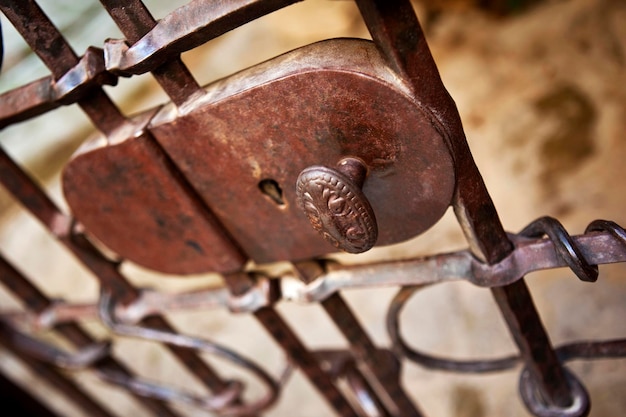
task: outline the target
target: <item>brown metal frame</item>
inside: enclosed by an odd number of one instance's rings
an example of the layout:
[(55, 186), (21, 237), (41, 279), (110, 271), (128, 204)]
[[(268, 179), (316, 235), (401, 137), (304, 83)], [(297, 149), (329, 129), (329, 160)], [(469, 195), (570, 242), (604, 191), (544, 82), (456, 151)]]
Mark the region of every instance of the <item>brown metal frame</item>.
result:
[[(624, 261), (626, 236), (618, 225), (595, 222), (584, 236), (573, 239), (549, 218), (531, 224), (513, 243), (505, 231), (470, 152), (456, 107), (443, 85), (409, 0), (356, 0), (374, 42), (389, 66), (409, 87), (444, 140), (453, 159), (456, 182), (452, 205), (472, 251), (413, 262), (436, 275), (446, 261), (455, 274), (490, 288), (521, 355), (487, 363), (462, 364), (443, 360), (436, 361), (406, 346), (398, 333), (397, 318), (403, 304), (416, 288), (401, 291), (392, 305), (389, 324), (395, 347), (394, 352), (377, 347), (337, 290), (317, 300), (350, 344), (349, 352), (315, 352), (308, 349), (272, 305), (282, 296), (277, 280), (266, 281), (249, 272), (228, 273), (224, 279), (230, 294), (215, 295), (214, 303), (242, 309), (243, 297), (257, 290), (257, 306), (247, 308), (282, 347), (293, 365), (301, 369), (338, 415), (419, 416), (423, 414), (400, 382), (399, 373), (402, 355), (434, 368), (473, 373), (505, 368), (522, 361), (522, 397), (535, 415), (575, 416), (589, 413), (588, 397), (581, 385), (562, 365), (571, 357), (623, 356), (626, 350), (624, 340), (553, 348), (522, 276), (537, 264), (544, 268), (567, 264), (584, 280), (595, 280), (594, 263)], [(195, 0), (156, 23), (141, 1), (100, 0), (127, 39), (107, 42), (103, 50), (91, 47), (80, 59), (34, 0), (0, 0), (0, 9), (51, 72), (50, 76), (0, 95), (0, 127), (35, 117), (62, 105), (77, 103), (98, 130), (108, 137), (132, 123), (101, 89), (103, 85), (115, 85), (118, 77), (150, 72), (177, 107), (183, 106), (203, 91), (178, 55), (256, 18), (292, 4), (294, 0), (236, 0), (225, 2)], [(104, 294), (116, 301), (111, 314), (121, 316), (144, 298), (119, 271), (119, 263), (107, 259), (81, 232), (81, 225), (59, 210), (45, 192), (0, 148), (0, 180), (5, 188), (65, 246), (98, 280)], [(139, 327), (138, 336), (161, 342), (215, 397), (223, 403), (193, 399), (178, 392), (177, 399), (227, 415), (256, 415), (273, 402), (282, 385), (260, 370), (256, 373), (269, 384), (270, 395), (261, 407), (246, 407), (238, 396), (241, 391), (198, 356), (199, 351), (217, 352), (254, 371), (255, 365), (212, 343), (182, 336), (155, 310), (149, 310), (136, 327), (112, 321), (111, 327), (130, 336)], [(70, 310), (64, 320), (60, 309), (13, 266), (0, 257), (0, 282), (25, 303), (33, 316), (56, 311), (52, 329), (78, 348), (93, 348), (95, 341), (72, 319), (85, 314), (98, 314), (94, 306)], [(57, 366), (66, 354), (41, 350), (37, 341), (21, 337), (9, 315), (3, 315), (0, 343), (30, 364), (37, 374), (51, 381), (89, 415), (112, 415), (44, 359), (56, 358)], [(110, 382), (126, 387), (154, 415), (178, 415), (167, 403), (175, 395), (141, 382), (108, 351), (89, 358), (89, 365)], [(388, 284), (413, 286), (445, 280), (424, 281), (421, 277), (397, 279), (397, 271), (412, 265), (392, 262), (388, 265), (347, 268), (354, 277), (364, 274), (377, 275)], [(324, 279), (331, 280), (340, 268), (318, 260), (294, 263), (297, 277), (307, 289)], [(530, 255), (529, 245), (544, 245), (543, 255)], [(346, 378), (353, 392), (341, 390), (335, 380)], [(609, 260), (593, 258), (594, 253), (610, 253)], [(243, 252), (237, 255), (243, 260), (248, 258)], [(366, 403), (375, 410), (368, 413)]]

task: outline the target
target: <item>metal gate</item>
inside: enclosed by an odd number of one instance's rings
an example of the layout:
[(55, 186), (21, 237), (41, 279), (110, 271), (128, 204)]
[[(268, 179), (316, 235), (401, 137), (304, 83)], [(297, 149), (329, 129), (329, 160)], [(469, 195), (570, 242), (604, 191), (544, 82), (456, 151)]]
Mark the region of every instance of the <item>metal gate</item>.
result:
[[(63, 105), (78, 105), (99, 132), (67, 163), (63, 176), (64, 194), (73, 214), (65, 213), (4, 150), (0, 155), (0, 182), (98, 280), (101, 296), (94, 304), (79, 304), (52, 300), (15, 266), (0, 259), (0, 280), (7, 290), (23, 301), (24, 309), (2, 312), (0, 343), (49, 381), (88, 415), (107, 416), (112, 414), (66, 374), (66, 370), (91, 369), (101, 380), (124, 389), (154, 415), (178, 415), (172, 404), (182, 403), (219, 415), (259, 415), (274, 405), (294, 368), (300, 369), (338, 416), (419, 416), (423, 413), (400, 380), (402, 362), (409, 360), (431, 369), (464, 373), (496, 372), (520, 366), (519, 395), (531, 414), (538, 416), (587, 416), (591, 401), (583, 383), (564, 364), (573, 359), (625, 357), (626, 339), (552, 345), (523, 278), (536, 270), (567, 267), (582, 281), (597, 281), (598, 265), (626, 261), (626, 231), (611, 221), (593, 220), (583, 235), (571, 236), (556, 219), (544, 216), (517, 234), (506, 234), (468, 147), (455, 104), (443, 85), (410, 1), (356, 0), (373, 41), (345, 39), (324, 41), (295, 50), (202, 89), (180, 59), (180, 55), (250, 21), (296, 2), (292, 0), (235, 0), (224, 2), (194, 0), (156, 22), (141, 1), (100, 0), (126, 38), (105, 41), (102, 49), (91, 47), (79, 57), (34, 0), (0, 1), (0, 9), (50, 71), (51, 75), (0, 95), (0, 124), (3, 128), (38, 116)], [(461, 361), (432, 356), (408, 346), (400, 332), (399, 319), (405, 302), (426, 285), (462, 280), (491, 291), (520, 353), (491, 360)], [(283, 349), (287, 359), (280, 375), (214, 341), (178, 333), (162, 315), (174, 311), (218, 308), (253, 316)], [(159, 342), (207, 387), (204, 395), (144, 379), (116, 358), (114, 338), (95, 339), (76, 322), (87, 319), (100, 320), (113, 335)], [(354, 253), (414, 237), (434, 225), (451, 205), (470, 246), (468, 250), (410, 259), (343, 266), (322, 256), (338, 249)], [(319, 303), (346, 339), (349, 348), (319, 351), (308, 348), (274, 307), (280, 301)], [(175, 294), (138, 289), (119, 271), (122, 259), (129, 259), (154, 270), (181, 275), (214, 271), (223, 275), (224, 285)], [(377, 346), (342, 296), (342, 290), (398, 286), (399, 290), (388, 309), (387, 326), (392, 346)], [(150, 72), (172, 102), (134, 116), (124, 115), (101, 87)], [(215, 370), (201, 355), (207, 354), (242, 368), (256, 378), (265, 391), (251, 399), (244, 383)], [(274, 276), (258, 265), (287, 260), (291, 269)], [(40, 330), (53, 330), (72, 350), (36, 336)]]

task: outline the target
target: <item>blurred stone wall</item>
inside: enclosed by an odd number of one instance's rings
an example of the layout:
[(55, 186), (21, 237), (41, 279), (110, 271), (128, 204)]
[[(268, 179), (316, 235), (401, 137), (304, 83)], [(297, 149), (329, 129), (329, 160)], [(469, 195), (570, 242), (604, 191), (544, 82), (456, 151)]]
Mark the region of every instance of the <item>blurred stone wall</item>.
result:
[[(515, 232), (540, 215), (556, 216), (572, 234), (581, 233), (592, 219), (607, 218), (626, 226), (624, 164), (626, 149), (626, 3), (621, 0), (565, 0), (541, 2), (512, 13), (499, 1), (496, 14), (477, 8), (481, 2), (440, 0), (415, 3), (445, 84), (458, 104), (471, 148), (507, 230)], [(309, 1), (292, 6), (239, 29), (182, 56), (202, 85), (310, 42), (333, 37), (369, 37), (354, 4), (349, 1)], [(403, 329), (410, 342), (428, 351), (460, 357), (489, 357), (516, 351), (488, 291), (460, 283), (435, 286), (418, 294), (405, 310)], [(594, 284), (581, 283), (566, 269), (528, 276), (528, 282), (551, 338), (557, 344), (575, 340), (626, 337), (626, 284), (623, 265), (601, 267), (600, 280)], [(0, 251), (51, 296), (77, 301), (95, 300), (98, 289), (95, 280), (66, 253), (0, 189)], [(517, 370), (500, 374), (473, 376), (441, 374), (406, 363), (402, 375), (408, 391), (427, 415), (446, 417), (528, 416), (517, 395)], [(66, 107), (0, 132), (0, 144), (49, 190), (57, 203), (65, 208), (59, 185), (59, 171), (75, 149), (92, 132), (88, 120), (76, 107)], [(283, 358), (279, 349), (250, 317), (231, 316), (221, 311), (169, 315), (171, 320), (181, 331), (217, 339), (261, 361), (270, 372), (277, 373)], [(39, 2), (81, 55), (88, 45), (101, 46), (104, 39), (122, 36), (96, 1), (44, 0)], [(593, 401), (592, 416), (623, 416), (626, 411), (626, 360), (600, 360), (571, 363), (570, 367), (588, 387)], [(142, 375), (194, 390), (201, 389), (159, 346), (116, 337), (115, 352)], [(356, 256), (339, 256), (345, 262), (424, 255), (466, 247), (453, 215), (449, 213), (433, 229), (411, 241)], [(2, 16), (6, 52), (0, 82), (2, 92), (48, 74)], [(281, 304), (279, 308), (311, 347), (340, 347), (346, 344), (318, 307)], [(117, 87), (105, 88), (124, 112), (131, 114), (168, 101), (151, 77), (147, 75), (121, 80)], [(332, 413), (300, 374), (295, 373), (277, 407), (267, 416), (320, 416)], [(376, 341), (387, 345), (384, 317), (393, 289), (346, 292), (346, 297)], [(81, 415), (48, 385), (40, 381), (6, 352), (0, 349), (0, 369), (29, 388), (67, 416)], [(74, 376), (118, 415), (148, 415), (117, 389), (108, 388), (87, 371)], [(210, 275), (183, 280), (160, 276), (127, 263), (123, 269), (134, 284), (169, 290), (181, 290), (220, 280)], [(145, 2), (158, 19), (183, 2), (151, 0)], [(13, 308), (21, 305), (2, 289), (0, 293), (0, 308)], [(89, 331), (100, 337), (107, 333), (98, 323), (84, 323)], [(181, 406), (183, 414), (197, 417), (206, 413)]]

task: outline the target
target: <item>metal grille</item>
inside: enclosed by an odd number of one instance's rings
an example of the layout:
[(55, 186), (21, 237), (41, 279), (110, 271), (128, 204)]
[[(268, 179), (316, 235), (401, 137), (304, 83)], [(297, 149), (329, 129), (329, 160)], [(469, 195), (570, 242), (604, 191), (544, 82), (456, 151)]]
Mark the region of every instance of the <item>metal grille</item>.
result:
[[(419, 416), (425, 414), (401, 382), (401, 364), (407, 359), (427, 368), (465, 373), (495, 372), (520, 366), (520, 395), (530, 413), (539, 416), (579, 416), (589, 414), (589, 398), (583, 383), (563, 365), (573, 359), (624, 357), (626, 340), (571, 343), (553, 348), (524, 280), (524, 275), (535, 270), (568, 266), (580, 280), (594, 282), (598, 277), (598, 264), (626, 261), (626, 232), (612, 221), (592, 221), (583, 235), (571, 237), (557, 220), (547, 217), (536, 220), (517, 235), (506, 234), (469, 150), (454, 104), (442, 85), (418, 21), (409, 1), (357, 0), (359, 9), (385, 64), (419, 100), (419, 106), (431, 115), (430, 123), (444, 136), (454, 165), (455, 188), (451, 203), (472, 249), (422, 258), (345, 266), (319, 258), (292, 261), (290, 270), (274, 276), (257, 267), (223, 274), (224, 284), (178, 294), (144, 291), (134, 287), (120, 271), (121, 259), (109, 256), (78, 220), (59, 209), (47, 194), (4, 150), (0, 155), (0, 176), (3, 186), (83, 265), (96, 277), (102, 294), (96, 303), (79, 304), (54, 300), (5, 259), (0, 260), (0, 279), (5, 288), (23, 302), (25, 310), (3, 312), (0, 343), (58, 389), (88, 415), (107, 416), (112, 414), (61, 369), (90, 369), (101, 380), (128, 391), (140, 405), (154, 415), (180, 415), (177, 403), (220, 415), (259, 415), (275, 404), (293, 368), (300, 369), (333, 411), (341, 416)], [(195, 0), (156, 22), (141, 1), (100, 1), (126, 38), (106, 41), (103, 49), (91, 47), (79, 57), (34, 1), (0, 1), (0, 9), (48, 69), (51, 75), (7, 92), (0, 97), (0, 125), (4, 127), (39, 116), (62, 105), (78, 105), (104, 137), (114, 138), (139, 122), (121, 112), (102, 88), (106, 85), (116, 86), (118, 78), (150, 73), (180, 112), (205, 94), (180, 58), (181, 53), (197, 47), (241, 25), (296, 2), (259, 0), (220, 2)], [(413, 293), (425, 286), (462, 279), (492, 292), (520, 353), (495, 360), (459, 361), (430, 356), (407, 345), (397, 324), (404, 305)], [(287, 360), (283, 371), (275, 376), (261, 364), (207, 338), (194, 337), (179, 333), (162, 315), (171, 311), (218, 308), (252, 315), (284, 351)], [(83, 320), (100, 320), (114, 335), (160, 342), (207, 390), (199, 393), (144, 379), (114, 354), (115, 339), (96, 339), (78, 323)], [(319, 351), (306, 346), (275, 307), (280, 300), (319, 303), (344, 337), (349, 348)], [(388, 309), (387, 326), (392, 344), (389, 348), (376, 345), (342, 295), (341, 290), (382, 286), (401, 287)], [(215, 356), (249, 371), (265, 391), (251, 400), (244, 384), (219, 372), (201, 356)], [(47, 329), (64, 342), (45, 342), (36, 334)], [(276, 186), (266, 182), (266, 195), (281, 203)]]

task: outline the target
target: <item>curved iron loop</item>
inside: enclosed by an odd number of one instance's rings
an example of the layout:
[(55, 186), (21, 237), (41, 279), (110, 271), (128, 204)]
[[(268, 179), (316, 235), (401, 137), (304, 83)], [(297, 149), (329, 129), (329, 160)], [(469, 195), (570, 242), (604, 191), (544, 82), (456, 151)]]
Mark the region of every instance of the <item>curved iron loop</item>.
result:
[(598, 219), (590, 223), (585, 230), (585, 234), (592, 232), (607, 232), (609, 233), (625, 245), (626, 245), (626, 230), (613, 221)]
[(214, 395), (205, 397), (197, 396), (181, 390), (172, 387), (168, 387), (112, 370), (97, 371), (99, 377), (103, 380), (109, 383), (123, 388), (133, 393), (144, 397), (153, 398), (164, 401), (182, 403), (222, 415), (220, 411), (228, 407), (239, 398), (243, 389), (243, 383), (236, 381), (228, 381), (226, 388)]
[(565, 362), (578, 359), (616, 358), (621, 358), (626, 357), (626, 339), (612, 339), (614, 340), (594, 341), (581, 341), (565, 344), (560, 346), (555, 349), (558, 357), (561, 362)]
[[(280, 384), (276, 381), (265, 371), (256, 364), (231, 350), (217, 343), (208, 340), (119, 322), (115, 316), (116, 303), (111, 292), (103, 289), (99, 303), (99, 313), (102, 323), (110, 329), (115, 334), (157, 342), (196, 350), (218, 356), (243, 368), (254, 374), (267, 389), (267, 393), (256, 401), (246, 404), (236, 404), (232, 402), (238, 396), (233, 396), (231, 401), (222, 401), (218, 406), (206, 399), (195, 403), (221, 416), (227, 417), (254, 414), (258, 413), (267, 408), (275, 402), (279, 394)], [(187, 402), (185, 398), (163, 391), (147, 385), (137, 386), (122, 380), (119, 378), (111, 377), (112, 382), (121, 384), (139, 395), (155, 398), (167, 401), (172, 400), (179, 400)], [(217, 397), (223, 394), (218, 392)]]
[[(409, 346), (403, 338), (400, 329), (400, 315), (404, 307), (413, 294), (426, 286), (414, 287), (402, 287), (394, 297), (389, 307), (386, 320), (388, 333), (392, 342), (392, 347), (396, 354), (401, 355), (425, 368), (462, 373), (481, 373), (502, 371), (513, 368), (522, 361), (518, 354), (500, 358), (485, 360), (460, 360), (437, 357), (421, 352)], [(554, 348), (559, 361), (563, 363), (574, 360), (587, 360), (605, 358), (626, 358), (626, 338), (600, 341), (580, 341), (564, 344)]]
[(565, 407), (558, 407), (548, 404), (542, 399), (540, 394), (533, 382), (529, 371), (526, 366), (520, 374), (519, 387), (519, 391), (523, 401), (527, 408), (534, 416), (541, 417), (583, 417), (587, 416), (590, 410), (590, 401), (588, 392), (578, 379), (566, 367), (564, 370), (573, 400), (569, 406)]
[[(73, 353), (69, 353), (18, 331), (0, 319), (0, 334), (4, 340), (21, 352), (33, 358), (54, 366), (72, 371), (84, 370), (96, 365), (96, 363), (109, 355), (111, 350), (111, 341), (94, 343)], [(217, 411), (226, 407), (238, 399), (243, 389), (243, 385), (236, 381), (230, 381), (227, 387), (218, 394), (210, 397), (199, 397), (177, 389), (161, 385), (107, 368), (96, 368), (95, 372), (99, 378), (105, 381), (122, 387), (135, 394), (167, 401), (178, 402), (213, 411)]]
[(68, 353), (52, 345), (34, 338), (19, 331), (3, 320), (0, 320), (0, 334), (4, 341), (23, 353), (36, 359), (60, 368), (76, 371), (89, 367), (110, 354), (111, 342), (109, 341), (94, 343), (76, 351), (75, 353)]
[(500, 371), (513, 368), (522, 360), (516, 355), (508, 356), (496, 359), (486, 360), (461, 360), (447, 359), (429, 355), (414, 349), (405, 342), (401, 334), (399, 323), (399, 316), (406, 303), (415, 292), (426, 286), (419, 286), (417, 287), (403, 287), (394, 297), (389, 307), (386, 320), (388, 333), (392, 342), (393, 350), (410, 360), (430, 369), (434, 369), (462, 373), (482, 373)]
[(598, 269), (597, 265), (592, 265), (588, 263), (572, 238), (559, 221), (549, 216), (545, 216), (534, 221), (525, 227), (518, 235), (533, 238), (539, 238), (545, 235), (553, 242), (555, 249), (560, 257), (566, 262), (569, 267), (577, 276), (580, 280), (588, 282), (595, 282), (598, 277)]

